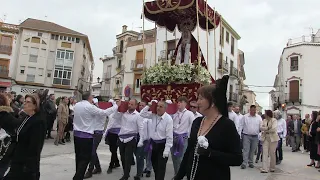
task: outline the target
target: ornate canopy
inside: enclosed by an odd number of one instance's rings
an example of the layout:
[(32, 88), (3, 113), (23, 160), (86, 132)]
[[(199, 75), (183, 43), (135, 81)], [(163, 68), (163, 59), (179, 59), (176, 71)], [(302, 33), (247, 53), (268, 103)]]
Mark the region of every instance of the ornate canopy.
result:
[[(178, 30), (181, 32), (181, 24), (185, 24), (182, 27), (185, 27), (186, 23), (188, 23), (189, 30), (192, 31), (196, 28), (197, 16), (197, 9), (196, 4), (197, 0), (157, 0), (150, 2), (146, 2), (144, 6), (144, 14), (146, 18), (157, 23), (160, 26), (165, 27), (172, 32), (178, 25)], [(199, 25), (202, 29), (206, 30), (206, 8), (208, 12), (208, 30), (212, 30), (218, 26), (221, 20), (221, 16), (208, 5), (206, 5), (206, 0), (198, 0), (199, 12), (198, 10), (199, 16)]]

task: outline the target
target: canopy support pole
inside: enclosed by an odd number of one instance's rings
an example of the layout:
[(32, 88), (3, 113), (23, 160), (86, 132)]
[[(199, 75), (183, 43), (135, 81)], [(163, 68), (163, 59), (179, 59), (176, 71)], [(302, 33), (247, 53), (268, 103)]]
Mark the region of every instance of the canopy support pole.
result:
[(155, 52), (154, 65), (158, 64), (157, 63), (157, 30), (156, 21), (155, 23), (155, 33), (154, 34), (155, 38), (154, 36), (155, 40)]
[(199, 1), (200, 0), (196, 0), (196, 8), (197, 24), (197, 31), (198, 47), (198, 66), (202, 65), (201, 64), (201, 60), (200, 47), (200, 39), (199, 35), (200, 37), (199, 32), (199, 3), (198, 5)]
[(214, 57), (215, 67), (214, 65), (215, 69), (215, 81), (217, 77), (216, 78), (217, 74), (217, 63), (216, 48), (216, 13), (215, 8), (213, 9), (214, 13), (214, 27), (213, 31), (214, 29), (213, 35), (214, 33)]
[(208, 50), (209, 52), (208, 37), (209, 32), (208, 27), (208, 5), (207, 0), (205, 1), (206, 3), (206, 46), (207, 50), (206, 48), (207, 53), (206, 56), (207, 54), (206, 60), (207, 58), (207, 67), (209, 72), (210, 72), (209, 67), (209, 54)]
[(143, 57), (144, 71), (146, 70), (146, 66), (145, 51), (145, 46), (144, 48), (145, 40), (145, 21), (144, 8), (144, 4), (145, 4), (144, 0), (142, 0), (143, 4), (142, 13), (142, 23), (143, 21), (142, 28), (142, 45), (143, 53)]

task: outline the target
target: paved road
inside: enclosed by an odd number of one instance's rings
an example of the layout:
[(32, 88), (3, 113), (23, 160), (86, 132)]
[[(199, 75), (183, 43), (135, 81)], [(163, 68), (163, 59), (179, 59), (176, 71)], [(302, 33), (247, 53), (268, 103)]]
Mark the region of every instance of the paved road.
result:
[[(284, 157), (285, 159), (281, 165), (277, 166), (277, 169), (275, 173), (261, 174), (259, 170), (261, 163), (256, 164), (256, 168), (251, 169), (249, 168), (242, 170), (238, 167), (232, 167), (231, 172), (232, 180), (320, 180), (320, 173), (315, 168), (311, 168), (306, 166), (309, 162), (309, 155), (300, 153), (292, 153), (289, 148), (285, 148)], [(71, 180), (75, 170), (75, 158), (74, 154), (73, 143), (68, 144), (64, 146), (54, 146), (52, 140), (47, 140), (42, 154), (41, 165), (41, 180), (51, 180), (55, 179), (60, 180)], [(122, 169), (119, 168), (109, 175), (106, 174), (106, 169), (108, 166), (110, 158), (110, 153), (106, 144), (101, 143), (98, 151), (103, 170), (102, 174), (94, 176), (91, 180), (119, 180), (122, 175)], [(169, 180), (173, 177), (173, 168), (171, 160), (168, 161), (166, 175), (166, 179)], [(132, 166), (131, 176), (134, 177), (136, 170), (136, 166)]]

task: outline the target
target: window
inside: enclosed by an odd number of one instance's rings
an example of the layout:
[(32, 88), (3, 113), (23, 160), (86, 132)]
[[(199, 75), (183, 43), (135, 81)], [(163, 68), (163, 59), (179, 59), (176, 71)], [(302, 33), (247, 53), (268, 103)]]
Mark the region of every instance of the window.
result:
[(78, 38), (76, 38), (76, 43), (79, 43), (80, 41), (80, 39)]
[(66, 42), (67, 38), (66, 35), (65, 37), (64, 35), (63, 38)]
[(66, 66), (71, 67), (73, 67), (74, 52), (72, 51), (61, 50), (57, 50), (57, 54), (56, 57), (57, 57), (56, 61), (56, 65)]
[(53, 84), (58, 85), (66, 85), (70, 86), (71, 84), (71, 78), (72, 72), (72, 68), (63, 67), (59, 66), (55, 66), (55, 67), (54, 75)]
[(40, 44), (40, 41), (41, 39), (37, 37), (32, 37), (31, 40), (32, 43), (35, 43)]
[[(123, 47), (124, 43), (122, 39), (120, 42), (120, 46), (119, 53), (123, 53)], [(85, 49), (85, 46), (84, 47)]]
[(66, 48), (71, 48), (71, 43), (66, 42), (62, 42), (61, 45), (61, 47)]
[(223, 46), (224, 46), (224, 27), (221, 28), (220, 37), (220, 45)]
[(235, 49), (234, 45), (235, 41), (234, 37), (231, 37), (231, 54), (234, 55), (234, 47)]
[(25, 42), (30, 42), (30, 38), (26, 38), (28, 39), (25, 39)]
[(52, 70), (47, 70), (47, 76), (49, 79), (52, 75)]
[(40, 49), (32, 47), (30, 49), (29, 62), (37, 62), (38, 54), (38, 50)]
[(59, 35), (55, 35), (55, 40), (58, 40), (59, 39)]
[(12, 45), (13, 37), (11, 36), (2, 35), (1, 37), (0, 35), (0, 54), (4, 54), (11, 55), (12, 51)]
[(290, 60), (290, 71), (298, 71), (298, 56), (293, 56), (295, 57), (291, 57)]
[(87, 47), (86, 46), (85, 42), (84, 44), (83, 42), (83, 48)]
[(55, 35), (53, 34), (51, 34), (51, 39), (54, 40), (55, 39)]
[(133, 68), (143, 68), (143, 61), (144, 63), (143, 56), (143, 50), (139, 50), (141, 51), (137, 51), (136, 54), (135, 67)]
[(228, 31), (226, 31), (226, 42), (229, 43), (229, 38), (230, 36)]
[(68, 41), (71, 41), (71, 37), (68, 37)]
[(7, 77), (8, 75), (8, 67), (5, 65), (0, 65), (0, 76), (2, 76), (3, 78), (3, 76)]
[(72, 42), (76, 41), (75, 40), (74, 36), (73, 38), (72, 36)]
[(35, 80), (35, 76), (36, 68), (34, 67), (28, 67), (27, 75), (26, 82), (34, 82)]
[(23, 46), (22, 49), (22, 54), (28, 54), (28, 46)]
[(139, 74), (135, 74), (134, 77), (134, 94), (140, 94), (141, 80), (141, 76), (143, 75)]
[(60, 36), (60, 40), (63, 40), (63, 36)]
[(43, 76), (44, 69), (43, 68), (39, 68), (38, 70), (38, 74), (39, 76)]
[(20, 74), (24, 74), (25, 72), (25, 66), (20, 66)]
[(42, 37), (43, 34), (40, 32), (38, 32), (38, 36), (41, 37)]
[(170, 41), (168, 41), (167, 44), (167, 59), (171, 59), (173, 57), (176, 46), (176, 41), (174, 40)]

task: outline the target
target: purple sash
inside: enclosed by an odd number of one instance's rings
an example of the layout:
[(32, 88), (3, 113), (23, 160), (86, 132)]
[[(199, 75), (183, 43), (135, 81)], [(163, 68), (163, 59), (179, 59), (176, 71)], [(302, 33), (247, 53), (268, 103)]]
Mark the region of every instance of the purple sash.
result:
[(112, 128), (108, 129), (105, 136), (109, 135), (108, 134), (108, 133), (117, 134), (118, 135), (120, 131), (120, 128)]
[(172, 149), (173, 147), (174, 156), (181, 156), (183, 152), (184, 146), (184, 138), (185, 140), (188, 136), (188, 133), (178, 134), (174, 132), (173, 135), (173, 145)]
[(84, 138), (93, 138), (93, 135), (92, 134), (80, 131), (78, 131), (74, 130), (74, 135), (75, 137)]
[(97, 130), (93, 132), (95, 133), (93, 134), (103, 134), (105, 132), (102, 130)]

